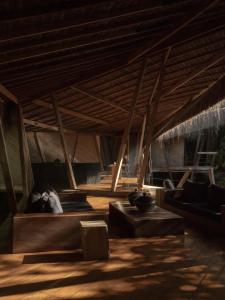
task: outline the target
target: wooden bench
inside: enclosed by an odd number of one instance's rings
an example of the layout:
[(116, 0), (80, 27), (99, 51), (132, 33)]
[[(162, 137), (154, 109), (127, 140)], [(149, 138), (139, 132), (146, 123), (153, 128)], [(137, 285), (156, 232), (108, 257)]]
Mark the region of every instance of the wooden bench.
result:
[(106, 220), (106, 216), (105, 213), (96, 211), (90, 212), (70, 212), (57, 215), (48, 213), (42, 214), (16, 214), (13, 218), (13, 233), (12, 252), (14, 253), (37, 252), (59, 250), (65, 250), (81, 248), (81, 244), (80, 221)]

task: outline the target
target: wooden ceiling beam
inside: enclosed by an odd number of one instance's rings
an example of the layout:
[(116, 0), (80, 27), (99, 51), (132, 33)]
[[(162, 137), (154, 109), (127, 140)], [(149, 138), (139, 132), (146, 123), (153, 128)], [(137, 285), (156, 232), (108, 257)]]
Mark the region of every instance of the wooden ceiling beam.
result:
[(190, 14), (185, 21), (180, 24), (180, 26), (176, 26), (176, 28), (170, 32), (165, 36), (164, 36), (155, 43), (153, 44), (151, 43), (150, 45), (149, 43), (143, 48), (139, 50), (128, 58), (128, 63), (132, 63), (138, 59), (139, 58), (146, 54), (151, 50), (155, 48), (179, 32), (188, 25), (206, 12), (210, 9), (214, 7), (220, 0), (214, 0), (214, 1), (207, 2), (207, 6), (206, 4), (203, 8), (201, 7), (193, 16), (193, 13), (190, 17)]
[(74, 54), (75, 51), (86, 52), (90, 53), (95, 52), (114, 47), (118, 48), (124, 46), (128, 44), (128, 48), (130, 44), (137, 45), (138, 42), (144, 41), (148, 37), (145, 35), (136, 35), (135, 37), (131, 38), (126, 37), (126, 40), (124, 37), (116, 39), (117, 40), (113, 42), (112, 38), (107, 38), (104, 40), (87, 41), (83, 44), (69, 42), (69, 44), (63, 43), (58, 47), (53, 47), (48, 49), (44, 49), (39, 46), (36, 50), (32, 52), (31, 49), (21, 51), (20, 50), (15, 53), (8, 54), (4, 53), (4, 57), (0, 61), (0, 65), (3, 66), (8, 64), (12, 64), (19, 63), (29, 60), (45, 59), (45, 57), (52, 57), (60, 55), (69, 55)]
[[(72, 85), (71, 88), (72, 89), (76, 91), (80, 92), (88, 96), (106, 104), (112, 107), (120, 110), (124, 112), (129, 113), (129, 111), (121, 105), (117, 103), (116, 103), (112, 100), (101, 95), (95, 92), (83, 87)], [(139, 112), (138, 114), (141, 118), (142, 116)]]
[[(60, 129), (56, 126), (47, 124), (42, 122), (36, 121), (29, 119), (24, 118), (23, 121), (25, 125), (28, 125), (40, 128), (45, 129), (52, 131), (57, 131)], [(68, 129), (64, 128), (64, 131), (68, 133), (73, 133), (73, 135), (75, 131)]]
[[(36, 17), (32, 16), (29, 16), (24, 19), (25, 28), (26, 26), (25, 20), (27, 22), (27, 31), (22, 31), (14, 32), (10, 35), (8, 32), (5, 36), (1, 37), (1, 41), (11, 41), (17, 39), (23, 38), (32, 37), (39, 35), (56, 32), (60, 32), (66, 29), (72, 29), (70, 28), (80, 27), (88, 25), (98, 24), (104, 22), (115, 21), (125, 17), (131, 17), (139, 14), (144, 13), (156, 7), (151, 5), (148, 3), (144, 5), (135, 6), (126, 10), (122, 11), (122, 7), (112, 12), (107, 11), (103, 14), (102, 10), (100, 15), (97, 10), (96, 13), (89, 16), (85, 15), (85, 18), (74, 18), (72, 23), (69, 18), (66, 18), (60, 22), (55, 22), (55, 23), (40, 27), (40, 26), (29, 28), (29, 21), (33, 21)], [(51, 15), (45, 14), (38, 17), (38, 21), (41, 16), (42, 19), (45, 17), (49, 19)], [(64, 11), (60, 11), (58, 16), (61, 20), (62, 12)], [(71, 10), (67, 11), (72, 15), (71, 14)], [(17, 20), (20, 22), (20, 18)], [(66, 10), (64, 16), (67, 12)]]
[[(24, 118), (23, 121), (26, 126), (30, 126), (40, 128), (44, 130), (45, 133), (45, 131), (54, 132), (59, 130), (59, 128), (58, 127), (54, 125), (50, 125), (46, 123)], [(107, 135), (105, 136), (111, 135), (111, 132), (105, 132), (103, 133), (102, 131), (93, 129), (93, 127), (92, 126), (90, 130), (85, 130), (85, 131), (78, 129), (74, 130), (66, 128), (64, 128), (64, 132), (67, 133), (72, 133), (74, 136), (74, 133), (78, 133), (84, 135), (97, 135), (95, 134), (102, 135)], [(35, 130), (27, 130), (29, 131), (33, 131)], [(40, 131), (41, 130), (37, 130), (35, 131)], [(111, 127), (110, 129), (112, 129)]]
[[(45, 59), (42, 60), (36, 59), (36, 61), (32, 61), (32, 59), (26, 63), (22, 64), (17, 64), (11, 63), (4, 67), (4, 73), (8, 73), (9, 77), (12, 72), (17, 72), (20, 74), (25, 71), (38, 71), (38, 68), (42, 70), (44, 67), (48, 68), (52, 66), (54, 67), (58, 65), (64, 64), (66, 63), (71, 64), (71, 60), (75, 62), (71, 65), (75, 66), (75, 65), (79, 66), (79, 70), (82, 65), (86, 66), (90, 63), (99, 61), (103, 64), (105, 59), (110, 57), (111, 58), (119, 56), (126, 54), (133, 49), (137, 48), (137, 45), (133, 44), (120, 49), (114, 45), (110, 46), (105, 46), (101, 48), (94, 49), (90, 49), (84, 52), (64, 54), (64, 55), (58, 57), (58, 56)], [(120, 69), (126, 64), (121, 62), (120, 65)], [(89, 59), (88, 54), (90, 57)], [(106, 49), (106, 51), (103, 50)], [(3, 67), (2, 70), (3, 73)]]
[[(132, 19), (132, 23), (122, 22), (116, 23), (112, 28), (111, 24), (106, 24), (103, 29), (102, 27), (92, 29), (75, 31), (67, 31), (62, 34), (49, 36), (43, 36), (41, 39), (41, 45), (38, 39), (32, 39), (28, 42), (22, 43), (15, 44), (14, 42), (13, 49), (9, 48), (7, 42), (0, 42), (0, 50), (4, 51), (5, 55), (12, 54), (21, 51), (33, 51), (36, 49), (41, 49), (47, 47), (55, 46), (67, 43), (71, 43), (76, 41), (81, 45), (87, 44), (88, 39), (88, 44), (97, 41), (101, 42), (106, 39), (112, 40), (124, 37), (128, 38), (130, 36), (141, 34), (148, 34), (148, 39), (153, 38), (157, 38), (159, 34), (163, 34), (162, 28), (158, 28), (160, 33), (156, 31), (153, 32), (145, 30), (138, 32), (136, 30), (138, 26), (144, 27), (145, 26), (150, 26), (150, 24), (161, 21), (169, 23), (173, 23), (173, 18), (181, 17), (186, 14), (183, 11), (176, 14), (171, 14), (164, 16), (157, 17), (150, 20), (148, 15), (140, 19)], [(197, 36), (201, 36), (205, 34), (224, 27), (224, 13), (223, 12), (218, 16), (210, 16), (207, 19), (194, 24), (180, 36), (171, 42), (176, 44), (182, 42), (187, 39), (191, 39)], [(171, 45), (166, 40), (167, 43), (162, 44), (163, 47), (167, 47)], [(167, 29), (164, 32), (165, 35), (167, 33)]]
[[(108, 124), (108, 122), (104, 120), (97, 118), (92, 117), (90, 116), (76, 111), (59, 106), (59, 111), (64, 114), (72, 116), (80, 119), (84, 119), (95, 123), (106, 125)], [(47, 102), (42, 100), (34, 100), (33, 103), (39, 106), (41, 106), (49, 109), (53, 109), (53, 107), (52, 103)]]
[(167, 96), (171, 94), (179, 88), (183, 86), (195, 78), (200, 75), (207, 70), (223, 60), (224, 60), (225, 56), (225, 52), (224, 49), (220, 51), (219, 54), (215, 55), (206, 62), (202, 63), (198, 68), (191, 72), (190, 73), (188, 77), (186, 79), (179, 82), (175, 84), (172, 88), (167, 91), (164, 91), (163, 96), (163, 97)]
[(0, 96), (1, 96), (5, 99), (9, 100), (15, 103), (18, 103), (17, 97), (10, 92), (4, 85), (0, 84)]

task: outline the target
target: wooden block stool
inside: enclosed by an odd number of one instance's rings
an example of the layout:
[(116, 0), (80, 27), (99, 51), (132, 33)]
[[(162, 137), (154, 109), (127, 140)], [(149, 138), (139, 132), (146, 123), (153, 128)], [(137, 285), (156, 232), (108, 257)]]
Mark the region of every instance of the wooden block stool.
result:
[(81, 228), (81, 234), (82, 244), (84, 259), (87, 260), (101, 260), (108, 259), (109, 257), (109, 248), (108, 233), (108, 229), (107, 225), (104, 221), (100, 220), (96, 220), (98, 221), (82, 221), (80, 222)]

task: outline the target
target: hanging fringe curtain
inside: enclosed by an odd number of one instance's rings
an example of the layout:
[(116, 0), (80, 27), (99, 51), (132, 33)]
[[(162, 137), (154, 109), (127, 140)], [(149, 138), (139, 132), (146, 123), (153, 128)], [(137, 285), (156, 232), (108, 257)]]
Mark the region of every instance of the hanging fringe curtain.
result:
[(220, 126), (224, 124), (225, 124), (225, 99), (223, 99), (223, 100), (208, 109), (180, 124), (169, 130), (158, 137), (158, 141), (162, 142), (162, 141), (177, 137), (179, 137), (178, 138), (182, 136), (189, 135), (194, 132), (200, 131), (204, 129), (210, 128), (214, 128), (216, 133), (217, 132)]

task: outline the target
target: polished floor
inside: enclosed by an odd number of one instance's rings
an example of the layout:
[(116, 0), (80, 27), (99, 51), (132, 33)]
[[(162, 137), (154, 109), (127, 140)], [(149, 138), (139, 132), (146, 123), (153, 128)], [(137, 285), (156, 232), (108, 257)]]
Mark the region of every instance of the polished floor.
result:
[[(172, 236), (134, 239), (122, 239), (116, 238), (110, 239), (110, 261), (83, 261), (81, 251), (58, 252), (18, 254), (0, 254), (0, 299), (29, 299), (40, 300), (78, 299), (94, 300), (141, 299), (169, 299), (173, 300), (190, 299), (225, 299), (225, 242), (223, 238), (205, 237), (188, 227), (184, 236)], [(99, 209), (106, 209), (109, 201), (117, 200), (109, 198), (89, 197), (89, 201)]]

